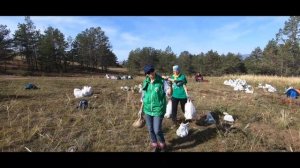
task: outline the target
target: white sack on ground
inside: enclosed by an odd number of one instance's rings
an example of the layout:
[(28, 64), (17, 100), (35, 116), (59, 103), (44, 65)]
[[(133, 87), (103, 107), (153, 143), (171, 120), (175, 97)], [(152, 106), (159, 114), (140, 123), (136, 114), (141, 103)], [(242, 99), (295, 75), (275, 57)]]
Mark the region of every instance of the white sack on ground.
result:
[(81, 90), (82, 89), (75, 88), (74, 90), (74, 94), (75, 98), (79, 98), (83, 97)]
[(177, 136), (182, 137), (184, 137), (188, 135), (189, 127), (188, 129), (189, 123), (187, 122), (186, 124), (182, 123), (181, 122), (180, 126), (176, 131)]
[(81, 89), (75, 88), (74, 90), (74, 94), (75, 98), (79, 98), (84, 97), (91, 96), (93, 93), (92, 87), (88, 86), (85, 86)]

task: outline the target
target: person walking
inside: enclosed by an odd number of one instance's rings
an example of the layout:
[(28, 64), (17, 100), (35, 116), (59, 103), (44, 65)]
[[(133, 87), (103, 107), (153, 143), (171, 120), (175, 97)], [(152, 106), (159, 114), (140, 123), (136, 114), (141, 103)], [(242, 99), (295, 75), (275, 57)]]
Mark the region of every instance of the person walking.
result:
[[(142, 91), (143, 89), (143, 95), (142, 99), (143, 103), (143, 110), (146, 122), (147, 127), (150, 135), (151, 143), (151, 148), (152, 146), (154, 152), (162, 152), (166, 151), (166, 145), (163, 131), (162, 130), (162, 124), (165, 112), (166, 112), (166, 94), (164, 90), (164, 79), (156, 73), (153, 65), (146, 65), (144, 68), (144, 72), (146, 76), (146, 77), (143, 82)], [(170, 90), (173, 87), (169, 87)], [(170, 93), (172, 92), (167, 92)]]
[(172, 114), (171, 116), (173, 123), (172, 129), (173, 128), (179, 125), (177, 122), (177, 115), (179, 101), (180, 103), (182, 112), (184, 113), (185, 111), (185, 104), (186, 104), (188, 99), (190, 98), (188, 93), (186, 83), (187, 85), (187, 80), (186, 76), (182, 73), (181, 74), (180, 68), (178, 65), (174, 65), (173, 68), (173, 75), (167, 79), (173, 82), (172, 87), (173, 91), (171, 101), (172, 99)]

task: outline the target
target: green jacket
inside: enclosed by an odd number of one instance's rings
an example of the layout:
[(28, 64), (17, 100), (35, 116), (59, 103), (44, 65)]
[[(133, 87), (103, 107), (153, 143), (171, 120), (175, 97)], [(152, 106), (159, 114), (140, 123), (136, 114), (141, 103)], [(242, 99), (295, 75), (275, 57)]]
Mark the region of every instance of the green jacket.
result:
[(153, 83), (150, 82), (150, 77), (146, 77), (146, 78), (143, 82), (143, 93), (144, 91), (143, 100), (143, 112), (151, 116), (162, 116), (165, 114), (166, 110), (166, 98), (164, 90), (164, 86), (163, 83), (164, 79), (160, 76), (156, 74), (155, 77), (155, 79)]
[(173, 74), (171, 77), (171, 79), (175, 79), (175, 83), (174, 81), (172, 87), (173, 88), (173, 92), (172, 97), (176, 98), (185, 99), (187, 98), (186, 92), (185, 91), (183, 85), (186, 85), (187, 84), (187, 80), (185, 75), (184, 74), (180, 74), (176, 80)]

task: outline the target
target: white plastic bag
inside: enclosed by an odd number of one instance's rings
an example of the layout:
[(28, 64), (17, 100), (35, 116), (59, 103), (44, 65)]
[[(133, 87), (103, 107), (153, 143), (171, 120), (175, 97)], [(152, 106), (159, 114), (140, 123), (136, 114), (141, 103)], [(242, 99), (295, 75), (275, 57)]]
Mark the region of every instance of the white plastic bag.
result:
[(170, 118), (172, 113), (172, 102), (170, 99), (167, 104), (165, 116), (164, 114), (165, 119), (166, 118)]
[(172, 88), (171, 88), (166, 80), (164, 80), (164, 91), (166, 94), (166, 96), (169, 100), (172, 96)]
[(75, 88), (74, 90), (74, 94), (75, 98), (79, 98), (83, 97), (81, 89)]
[(196, 117), (196, 111), (195, 107), (192, 103), (190, 99), (188, 99), (187, 103), (185, 105), (185, 112), (184, 116), (186, 120), (188, 120), (192, 119)]
[(163, 83), (164, 87), (164, 92), (167, 93), (167, 92), (169, 88), (169, 87), (168, 83), (165, 79)]
[(177, 136), (182, 137), (184, 137), (188, 135), (189, 127), (188, 128), (189, 124), (188, 122), (186, 123), (181, 123), (180, 126), (176, 131)]
[(230, 122), (234, 122), (233, 116), (231, 115), (225, 115), (224, 118), (224, 120)]
[(75, 88), (74, 90), (74, 94), (75, 98), (79, 98), (89, 96), (91, 96), (93, 93), (92, 87), (88, 86), (85, 86), (81, 89)]
[(85, 96), (91, 96), (93, 93), (92, 87), (88, 86), (84, 86), (82, 90), (82, 95)]

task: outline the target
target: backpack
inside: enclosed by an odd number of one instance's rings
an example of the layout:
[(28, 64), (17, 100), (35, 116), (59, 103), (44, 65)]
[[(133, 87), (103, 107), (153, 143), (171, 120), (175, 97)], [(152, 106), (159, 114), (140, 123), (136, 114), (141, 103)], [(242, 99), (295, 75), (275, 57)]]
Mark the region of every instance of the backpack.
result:
[(25, 89), (37, 89), (39, 88), (35, 85), (31, 83), (29, 83), (25, 85)]
[(292, 98), (293, 99), (297, 99), (299, 95), (298, 91), (296, 89), (292, 88), (289, 89), (285, 92), (286, 96)]
[(80, 109), (87, 109), (88, 107), (88, 101), (84, 99), (80, 100), (78, 107)]

